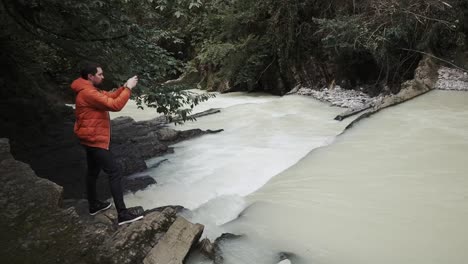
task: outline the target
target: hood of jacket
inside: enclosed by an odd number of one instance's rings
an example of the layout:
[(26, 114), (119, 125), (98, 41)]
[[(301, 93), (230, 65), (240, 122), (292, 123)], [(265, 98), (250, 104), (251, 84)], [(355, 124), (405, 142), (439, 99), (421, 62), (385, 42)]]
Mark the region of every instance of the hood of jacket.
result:
[(90, 81), (82, 78), (80, 78), (82, 77), (78, 78), (72, 82), (71, 87), (76, 93), (78, 93), (83, 90), (86, 89), (96, 89)]

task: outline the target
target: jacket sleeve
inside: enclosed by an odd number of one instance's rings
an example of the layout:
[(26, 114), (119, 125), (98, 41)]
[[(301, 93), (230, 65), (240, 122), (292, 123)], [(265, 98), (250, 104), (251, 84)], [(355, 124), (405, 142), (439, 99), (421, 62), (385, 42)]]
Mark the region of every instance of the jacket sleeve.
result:
[(125, 86), (124, 88), (123, 86), (113, 91), (100, 91), (109, 97), (114, 99), (118, 97), (125, 88)]
[(84, 101), (91, 107), (95, 108), (99, 110), (112, 111), (120, 111), (124, 107), (128, 100), (130, 96), (131, 92), (129, 88), (123, 88), (116, 96), (115, 98), (112, 98), (113, 95), (110, 96), (105, 93), (99, 91), (95, 89), (90, 89), (84, 90)]

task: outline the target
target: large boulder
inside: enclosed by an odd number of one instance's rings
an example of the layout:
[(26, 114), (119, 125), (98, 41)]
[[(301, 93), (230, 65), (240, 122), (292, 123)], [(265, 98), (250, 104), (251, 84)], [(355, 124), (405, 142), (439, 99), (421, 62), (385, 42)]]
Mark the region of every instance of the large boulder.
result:
[(145, 264), (157, 264), (161, 263), (170, 264), (182, 264), (193, 244), (198, 241), (203, 231), (204, 227), (199, 224), (192, 224), (182, 217), (178, 217), (176, 221), (172, 225), (161, 240), (159, 242), (147, 255), (143, 262)]
[[(62, 197), (62, 188), (53, 182), (37, 177), (29, 165), (13, 159), (5, 151), (9, 149), (8, 141), (3, 138), (0, 142), (0, 156), (4, 158), (0, 162), (0, 172), (2, 183), (0, 187), (0, 205), (2, 209), (0, 213), (0, 239), (1, 243), (0, 254), (4, 263), (86, 263), (91, 261), (89, 248), (81, 246), (80, 235), (81, 230), (85, 229), (79, 220), (76, 213), (72, 210), (59, 209)], [(90, 240), (90, 244), (96, 244)]]
[[(167, 208), (160, 212), (153, 212), (148, 214), (141, 220), (117, 229), (111, 236), (108, 236), (100, 248), (100, 261), (108, 259), (113, 263), (125, 264), (136, 263), (141, 263), (147, 256), (149, 252), (151, 252), (153, 247), (159, 246), (162, 237), (168, 236), (166, 232), (173, 224), (176, 218), (176, 211), (171, 208)], [(191, 244), (185, 247), (186, 255), (191, 246)], [(168, 249), (170, 253), (177, 250)], [(171, 239), (177, 239), (177, 237), (171, 237)]]

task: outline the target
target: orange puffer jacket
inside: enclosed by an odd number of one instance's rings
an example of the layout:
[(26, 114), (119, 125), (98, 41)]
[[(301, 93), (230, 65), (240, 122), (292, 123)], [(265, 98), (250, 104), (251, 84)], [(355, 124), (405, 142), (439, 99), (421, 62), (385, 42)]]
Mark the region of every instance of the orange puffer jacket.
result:
[(121, 87), (115, 91), (111, 92), (100, 91), (89, 81), (82, 78), (78, 78), (71, 84), (71, 88), (77, 93), (76, 98), (76, 105), (75, 112), (76, 120), (74, 128), (74, 132), (80, 140), (81, 144), (88, 146), (109, 149), (110, 139), (110, 117), (108, 111), (120, 111), (126, 104), (131, 94), (131, 90), (127, 88)]

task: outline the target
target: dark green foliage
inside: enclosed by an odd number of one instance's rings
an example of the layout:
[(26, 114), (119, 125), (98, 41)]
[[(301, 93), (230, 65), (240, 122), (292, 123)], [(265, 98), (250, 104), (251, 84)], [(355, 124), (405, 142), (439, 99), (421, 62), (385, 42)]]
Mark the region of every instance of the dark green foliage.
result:
[(367, 84), (373, 86), (373, 91), (379, 93), (383, 85), (388, 85), (393, 92), (398, 92), (400, 83), (405, 80), (411, 78), (423, 52), (428, 52), (443, 57), (447, 55), (447, 51), (455, 49), (466, 41), (465, 29), (467, 4), (465, 0), (431, 1), (418, 0), (414, 1), (396, 0), (362, 1), (275, 0), (253, 1), (244, 0), (216, 1), (205, 1), (195, 15), (187, 17), (187, 27), (181, 31), (190, 38), (194, 53), (194, 66), (207, 77), (218, 81), (207, 82), (208, 89), (225, 80), (233, 86), (231, 90), (245, 90), (262, 89), (271, 84), (272, 79), (278, 78), (286, 91), (303, 79), (303, 74), (311, 69), (320, 71), (309, 76), (316, 85), (323, 85), (333, 80), (349, 82), (350, 86)]
[(364, 51), (370, 53), (378, 65), (381, 72), (378, 79), (395, 88), (394, 92), (398, 91), (400, 82), (411, 77), (421, 55), (418, 51), (435, 53), (442, 56), (448, 49), (453, 49), (456, 41), (460, 15), (459, 10), (460, 1), (395, 1), (377, 1), (361, 2), (357, 8), (359, 12), (345, 16), (337, 16), (332, 19), (324, 18), (315, 20), (319, 25), (323, 43), (326, 49), (333, 49), (338, 55), (349, 50), (358, 51)]
[[(141, 79), (135, 96), (142, 96), (136, 101), (146, 101), (160, 113), (164, 113), (170, 120), (174, 117), (184, 121), (188, 119), (191, 109), (198, 103), (208, 99), (210, 95), (193, 95), (182, 90), (192, 86), (169, 88), (162, 85), (166, 80), (178, 77), (185, 67), (185, 63), (177, 58), (171, 48), (183, 42), (172, 28), (158, 26), (167, 19), (168, 12), (161, 6), (166, 1), (106, 0), (108, 1), (92, 0), (75, 1), (71, 0), (36, 0), (30, 1), (2, 0), (0, 7), (2, 26), (0, 33), (0, 42), (2, 57), (7, 57), (5, 68), (10, 70), (2, 72), (2, 99), (6, 108), (15, 107), (14, 100), (25, 100), (23, 107), (40, 105), (40, 109), (32, 109), (33, 115), (20, 117), (18, 112), (14, 112), (22, 120), (36, 120), (45, 113), (53, 116), (54, 109), (50, 106), (61, 103), (65, 99), (71, 102), (73, 97), (69, 85), (74, 78), (78, 77), (79, 68), (83, 62), (97, 62), (103, 66), (106, 78), (105, 86), (114, 87), (121, 85), (130, 77), (136, 74)], [(8, 118), (9, 114), (2, 114), (2, 121), (9, 122)], [(179, 1), (181, 5), (192, 1)]]
[(228, 81), (232, 89), (254, 90), (258, 88), (263, 77), (270, 78), (271, 70), (275, 68), (274, 72), (279, 72), (279, 78), (283, 81), (292, 83), (289, 73), (289, 68), (294, 63), (296, 34), (294, 26), (297, 22), (298, 7), (294, 4), (275, 1), (259, 1), (255, 2), (244, 0), (222, 2), (218, 1), (210, 1), (204, 7), (206, 12), (202, 20), (193, 21), (199, 24), (195, 29), (204, 25), (209, 28), (201, 39), (193, 39), (192, 42), (197, 52), (195, 63), (204, 75), (213, 73), (215, 79)]
[[(400, 82), (411, 77), (423, 53), (430, 53), (443, 58), (451, 51), (466, 51), (467, 27), (466, 13), (468, 8), (467, 0), (428, 1), (384, 0), (373, 1), (265, 0), (261, 1), (237, 0), (79, 0), (1, 0), (0, 10), (1, 14), (0, 44), (4, 67), (10, 68), (2, 73), (2, 97), (43, 98), (44, 102), (54, 102), (73, 97), (67, 85), (78, 75), (78, 64), (83, 61), (94, 61), (103, 65), (109, 88), (119, 85), (136, 73), (140, 78), (139, 88), (134, 94), (139, 102), (144, 102), (175, 121), (189, 117), (191, 107), (209, 97), (197, 96), (182, 89), (194, 87), (185, 82), (164, 85), (165, 80), (177, 78), (182, 72), (198, 72), (202, 77), (199, 86), (217, 90), (263, 90), (282, 95), (297, 84), (312, 85), (320, 88), (334, 82), (349, 88), (359, 85), (368, 85), (372, 94), (377, 93), (387, 84), (394, 93), (398, 91)], [(51, 111), (44, 106), (42, 112)], [(8, 86), (15, 89), (4, 89)]]

